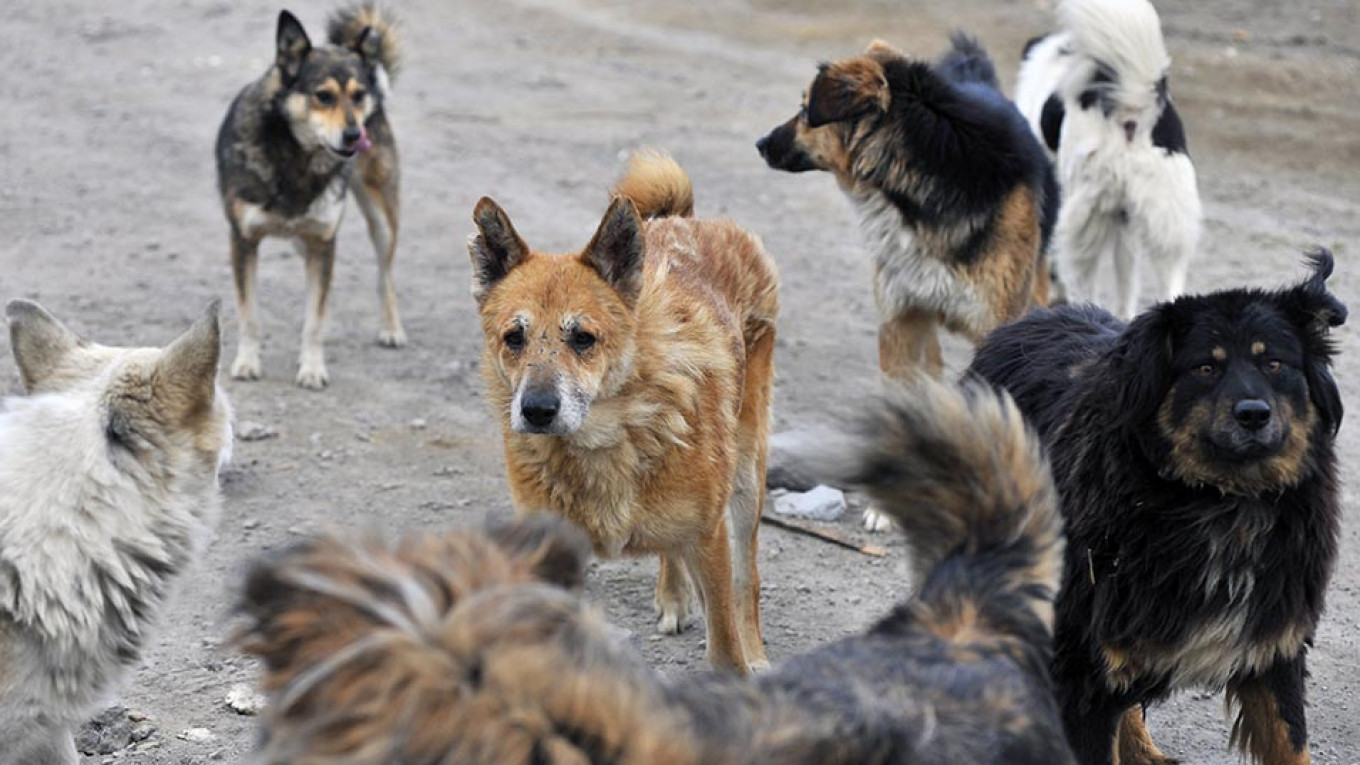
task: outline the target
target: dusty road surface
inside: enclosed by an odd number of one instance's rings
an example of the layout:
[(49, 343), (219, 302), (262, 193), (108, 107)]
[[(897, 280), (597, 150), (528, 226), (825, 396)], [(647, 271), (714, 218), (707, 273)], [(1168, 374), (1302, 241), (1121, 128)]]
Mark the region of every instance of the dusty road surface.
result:
[[(699, 214), (732, 216), (763, 236), (783, 276), (776, 415), (779, 429), (807, 427), (877, 384), (868, 260), (844, 201), (826, 174), (790, 176), (765, 169), (751, 143), (794, 111), (817, 61), (855, 52), (876, 35), (923, 56), (936, 54), (950, 28), (967, 27), (991, 48), (1009, 85), (1023, 40), (1047, 27), (1048, 11), (1030, 0), (593, 2), (589, 0), (418, 1), (397, 5), (406, 22), (408, 65), (388, 106), (404, 159), (403, 227), (396, 272), (411, 346), (398, 352), (378, 347), (374, 261), (358, 213), (351, 210), (342, 232), (330, 332), (331, 389), (315, 394), (292, 386), (303, 308), (302, 263), (284, 243), (264, 246), (260, 280), (266, 380), (228, 386), (240, 419), (277, 432), (276, 437), (237, 444), (235, 463), (225, 476), (226, 507), (216, 538), (119, 698), (154, 730), (143, 742), (89, 758), (89, 762), (185, 763), (249, 761), (256, 721), (228, 710), (222, 701), (233, 684), (253, 682), (256, 669), (229, 646), (233, 594), (249, 559), (325, 528), (438, 531), (509, 514), (497, 429), (482, 404), (476, 366), (482, 340), (474, 316), (464, 244), (475, 199), (491, 193), (506, 207), (529, 242), (545, 250), (579, 247), (590, 237), (623, 152), (640, 144), (669, 148), (694, 176)], [(271, 61), (276, 1), (49, 1), (11, 4), (0, 27), (0, 296), (37, 298), (83, 333), (109, 343), (162, 343), (179, 331), (214, 297), (231, 301), (226, 225), (217, 206), (211, 157), (214, 132), (232, 96)], [(1207, 230), (1190, 288), (1279, 284), (1299, 277), (1298, 251), (1317, 242), (1337, 249), (1336, 292), (1360, 310), (1360, 7), (1352, 0), (1169, 0), (1161, 5), (1174, 64), (1171, 88), (1185, 116), (1206, 202)], [(766, 527), (761, 537), (765, 628), (772, 660), (861, 628), (907, 593), (904, 546), (889, 538), (887, 559), (870, 558)], [(1360, 763), (1360, 500), (1349, 482), (1341, 559), (1312, 658), (1310, 725), (1314, 763)], [(666, 639), (652, 632), (653, 561), (599, 562), (591, 576), (590, 593), (662, 672), (681, 673), (702, 669), (702, 626)], [(1193, 763), (1231, 764), (1221, 697), (1186, 694), (1150, 713), (1162, 748)], [(1338, 379), (1354, 408), (1360, 383), (1360, 326), (1342, 328)], [(309, 1), (291, 7), (317, 36), (330, 4)], [(1340, 435), (1345, 469), (1360, 457), (1360, 428), (1349, 422)], [(863, 539), (855, 506), (837, 529)], [(0, 373), (11, 391), (18, 380), (5, 348)], [(228, 351), (235, 348), (234, 311), (228, 309)], [(961, 369), (968, 355), (954, 346), (950, 367)]]

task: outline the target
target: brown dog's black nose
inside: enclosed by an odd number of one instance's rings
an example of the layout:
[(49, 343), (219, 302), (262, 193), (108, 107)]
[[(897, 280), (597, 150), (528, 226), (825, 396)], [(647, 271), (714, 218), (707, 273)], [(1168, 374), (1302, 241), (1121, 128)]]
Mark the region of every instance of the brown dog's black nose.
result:
[(757, 140), (755, 145), (761, 157), (768, 160), (768, 148), (770, 141), (769, 135), (766, 135)]
[(527, 422), (536, 427), (544, 427), (552, 423), (560, 407), (560, 401), (555, 391), (549, 390), (545, 391), (526, 391), (521, 403), (521, 411), (524, 418)]
[(345, 128), (342, 133), (342, 142), (347, 146), (354, 144), (362, 137), (362, 131), (358, 126)]
[(1250, 430), (1259, 430), (1267, 425), (1271, 417), (1271, 407), (1267, 402), (1259, 399), (1245, 399), (1238, 402), (1234, 407), (1233, 414), (1238, 423), (1243, 427)]

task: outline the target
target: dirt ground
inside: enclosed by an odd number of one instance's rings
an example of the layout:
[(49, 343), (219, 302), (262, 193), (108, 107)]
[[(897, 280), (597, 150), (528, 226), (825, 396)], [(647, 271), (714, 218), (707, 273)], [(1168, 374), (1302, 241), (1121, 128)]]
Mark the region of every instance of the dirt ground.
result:
[[(216, 538), (119, 698), (157, 729), (147, 740), (90, 762), (184, 763), (249, 761), (256, 722), (224, 707), (229, 687), (255, 679), (255, 668), (229, 647), (235, 590), (250, 559), (321, 529), (440, 530), (509, 514), (497, 428), (480, 401), (479, 346), (464, 245), (475, 199), (491, 193), (506, 207), (527, 239), (544, 250), (579, 247), (590, 236), (623, 153), (639, 144), (669, 148), (694, 176), (699, 214), (731, 216), (762, 235), (783, 276), (776, 415), (779, 430), (825, 423), (836, 406), (875, 388), (877, 375), (868, 261), (847, 207), (829, 175), (783, 175), (764, 168), (751, 143), (794, 110), (817, 61), (856, 51), (875, 35), (921, 55), (934, 55), (955, 26), (980, 34), (1010, 84), (1023, 40), (1048, 26), (1046, 0), (860, 1), (704, 0), (694, 3), (569, 0), (423, 0), (396, 5), (406, 22), (408, 65), (388, 106), (404, 159), (404, 211), (396, 273), (411, 346), (398, 352), (378, 347), (374, 261), (357, 211), (342, 230), (329, 334), (330, 390), (314, 394), (292, 386), (303, 308), (302, 263), (283, 242), (264, 246), (260, 275), (266, 380), (228, 385), (240, 419), (278, 430), (274, 439), (237, 443), (235, 463), (224, 476), (225, 510)], [(0, 298), (37, 298), (74, 327), (105, 343), (158, 345), (179, 332), (214, 297), (232, 303), (226, 229), (215, 195), (211, 143), (228, 102), (272, 60), (275, 1), (52, 1), (9, 4), (0, 33)], [(1186, 119), (1208, 217), (1203, 252), (1191, 275), (1191, 289), (1277, 284), (1298, 278), (1300, 249), (1321, 242), (1339, 254), (1335, 291), (1359, 310), (1354, 260), (1360, 241), (1360, 7), (1352, 0), (1181, 0), (1161, 4), (1174, 64), (1172, 91)], [(773, 661), (864, 626), (907, 593), (904, 546), (888, 537), (889, 558), (873, 559), (765, 526), (761, 542), (765, 631)], [(1311, 744), (1314, 763), (1360, 763), (1360, 500), (1348, 483), (1341, 559), (1311, 661)], [(652, 634), (653, 560), (600, 562), (591, 575), (590, 594), (662, 672), (702, 669), (702, 626), (666, 639)], [(1231, 763), (1221, 696), (1186, 694), (1151, 712), (1152, 729), (1166, 751), (1196, 763)], [(1360, 333), (1347, 326), (1336, 376), (1352, 402), (1360, 385)], [(292, 8), (317, 37), (329, 5), (311, 1)], [(1351, 423), (1340, 434), (1345, 467), (1360, 454), (1360, 431)], [(857, 497), (837, 529), (860, 539)], [(7, 347), (0, 352), (3, 386), (18, 389)], [(967, 364), (966, 350), (950, 348), (951, 369)], [(192, 727), (210, 731), (204, 742), (179, 738)], [(234, 310), (228, 309), (228, 354), (235, 349)]]

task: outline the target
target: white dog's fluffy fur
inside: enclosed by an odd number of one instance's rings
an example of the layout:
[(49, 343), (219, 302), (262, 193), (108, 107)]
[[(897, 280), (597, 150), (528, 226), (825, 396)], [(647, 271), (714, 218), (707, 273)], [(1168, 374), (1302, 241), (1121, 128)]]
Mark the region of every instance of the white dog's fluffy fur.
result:
[(1170, 63), (1156, 10), (1147, 0), (1063, 0), (1057, 9), (1061, 30), (1029, 44), (1019, 72), (1015, 102), (1041, 140), (1054, 153), (1063, 199), (1051, 248), (1059, 282), (1056, 298), (1094, 300), (1097, 271), (1101, 263), (1113, 261), (1116, 285), (1115, 313), (1128, 320), (1137, 312), (1141, 266), (1146, 263), (1160, 273), (1164, 297), (1172, 298), (1184, 291), (1189, 265), (1199, 243), (1202, 215), (1195, 170), (1187, 152), (1182, 126), (1165, 83)]
[(14, 355), (28, 395), (4, 400), (0, 411), (0, 765), (76, 762), (71, 731), (134, 662), (178, 575), (195, 560), (219, 508), (217, 473), (229, 454), (231, 435), (229, 403), (216, 382), (220, 342), (216, 303), (189, 331), (163, 350), (110, 348), (83, 341), (35, 304), (15, 300), (7, 309)]

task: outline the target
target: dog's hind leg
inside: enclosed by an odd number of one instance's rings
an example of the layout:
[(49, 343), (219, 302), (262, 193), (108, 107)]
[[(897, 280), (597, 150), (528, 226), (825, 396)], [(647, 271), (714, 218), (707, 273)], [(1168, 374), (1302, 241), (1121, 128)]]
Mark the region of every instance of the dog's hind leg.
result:
[[(71, 730), (62, 726), (53, 728), (45, 727), (28, 736), (24, 736), (15, 749), (8, 751), (0, 751), (0, 765), (76, 765), (80, 760)], [(6, 748), (16, 743), (6, 741)]]
[(1154, 743), (1146, 726), (1145, 715), (1141, 705), (1136, 705), (1129, 708), (1120, 719), (1116, 737), (1116, 765), (1176, 765), (1180, 760), (1165, 756)]
[(1311, 761), (1308, 747), (1305, 711), (1305, 656), (1301, 652), (1292, 659), (1282, 660), (1260, 675), (1229, 682), (1227, 698), (1228, 705), (1238, 704), (1239, 713), (1232, 727), (1230, 742), (1259, 763), (1270, 765), (1307, 765)]
[[(383, 346), (397, 348), (404, 346), (407, 340), (398, 309), (395, 285), (392, 272), (399, 230), (399, 189), (394, 148), (390, 158), (365, 156), (360, 162), (360, 175), (352, 185), (354, 197), (366, 221), (370, 238), (377, 258), (378, 272), (378, 291), (382, 316), (378, 342)], [(377, 148), (376, 152), (389, 152), (388, 148)]]
[(335, 255), (335, 240), (333, 235), (329, 239), (313, 238), (304, 238), (302, 242), (305, 255), (307, 278), (307, 305), (299, 357), (299, 370), (295, 382), (302, 387), (317, 390), (325, 388), (329, 381), (324, 354), (324, 329), (328, 298), (331, 285)]
[(726, 523), (717, 523), (707, 537), (699, 541), (698, 545), (687, 550), (685, 564), (696, 581), (705, 611), (707, 650), (708, 661), (715, 669), (727, 669), (746, 676), (750, 671), (743, 652), (734, 609), (733, 582), (730, 547)]
[(257, 314), (256, 282), (259, 238), (246, 238), (234, 230), (231, 234), (232, 261), (238, 317), (238, 346), (236, 356), (231, 368), (231, 376), (236, 379), (247, 380), (259, 379), (262, 372)]
[(1116, 235), (1113, 248), (1116, 283), (1116, 313), (1121, 320), (1129, 321), (1136, 315), (1140, 289), (1140, 274), (1138, 254), (1130, 243), (1131, 235), (1129, 231), (1125, 230)]
[(942, 354), (937, 329), (937, 316), (931, 312), (910, 309), (883, 320), (879, 328), (879, 358), (881, 371), (891, 380), (909, 382), (919, 373), (924, 372), (938, 379), (943, 373)]
[(758, 568), (758, 535), (765, 499), (765, 482), (774, 370), (775, 331), (772, 326), (761, 330), (748, 342), (743, 397), (738, 429), (737, 459), (732, 495), (727, 506), (733, 550), (734, 589), (738, 624), (744, 656), (751, 669), (759, 671), (769, 667), (762, 635), (760, 615), (760, 578)]
[(657, 631), (662, 634), (680, 634), (685, 628), (690, 618), (690, 611), (694, 596), (692, 584), (683, 560), (675, 556), (662, 553), (660, 557), (660, 562), (654, 602), (658, 615)]

